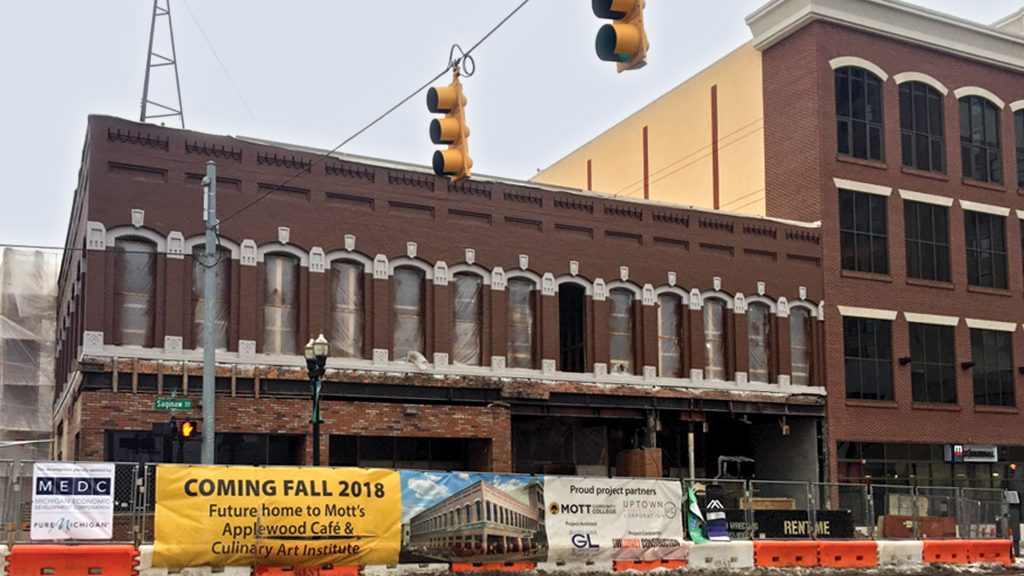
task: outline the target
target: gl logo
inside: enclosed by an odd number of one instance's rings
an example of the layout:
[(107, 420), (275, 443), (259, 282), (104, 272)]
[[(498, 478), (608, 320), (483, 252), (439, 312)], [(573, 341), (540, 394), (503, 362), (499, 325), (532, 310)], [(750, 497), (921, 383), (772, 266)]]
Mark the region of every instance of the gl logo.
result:
[(571, 535), (572, 543), (575, 548), (599, 548), (598, 544), (592, 542), (590, 534), (585, 534), (575, 533)]

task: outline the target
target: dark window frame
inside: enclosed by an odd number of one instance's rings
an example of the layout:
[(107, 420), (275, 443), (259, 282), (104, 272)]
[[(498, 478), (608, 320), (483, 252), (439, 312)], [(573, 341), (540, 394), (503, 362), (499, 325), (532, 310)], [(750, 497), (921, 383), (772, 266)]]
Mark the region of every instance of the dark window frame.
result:
[(1013, 333), (999, 330), (971, 329), (972, 371), (972, 377), (974, 400), (975, 406), (1000, 406), (1011, 407), (1015, 406), (1015, 380), (1013, 361)]
[(955, 347), (955, 327), (918, 323), (909, 323), (908, 332), (910, 343), (912, 398), (914, 402), (957, 404), (957, 377), (955, 363), (956, 358)]
[(943, 282), (951, 282), (951, 276), (949, 226), (949, 208), (941, 205), (904, 200), (904, 218), (907, 276), (912, 278)]
[(1024, 189), (1024, 109), (1014, 111), (1013, 120), (1015, 128), (1015, 140), (1017, 172), (1017, 184), (1018, 188)]
[(839, 208), (841, 255), (841, 265), (844, 270), (878, 274), (889, 274), (888, 225), (888, 214), (887, 197), (876, 194), (839, 189)]
[(1003, 183), (1002, 164), (1000, 145), (1000, 110), (994, 103), (980, 96), (970, 95), (959, 99), (958, 103), (960, 119), (960, 137), (963, 178), (984, 182)]
[[(607, 300), (609, 304), (608, 329), (609, 359), (608, 371), (615, 373), (634, 374), (636, 370), (636, 356), (637, 348), (635, 340), (637, 334), (635, 305), (638, 299), (632, 290), (625, 288), (614, 288), (608, 291)], [(618, 366), (622, 367), (620, 373)]]
[(945, 135), (944, 128), (944, 101), (941, 93), (926, 83), (913, 81), (899, 84), (902, 165), (924, 171), (946, 173)]
[[(684, 297), (679, 294), (671, 292), (664, 292), (658, 296), (657, 302), (658, 310), (658, 373), (660, 377), (681, 378), (685, 375), (684, 348), (686, 340), (685, 322), (687, 306)], [(673, 363), (673, 358), (676, 366), (674, 371), (669, 365)], [(664, 305), (668, 302), (672, 302), (671, 307)]]
[(964, 215), (966, 262), (968, 285), (975, 286), (1002, 289), (1008, 288), (1007, 267), (1008, 269), (1005, 222), (1006, 217), (994, 214), (965, 210)]
[(837, 150), (839, 154), (867, 160), (884, 161), (884, 109), (882, 89), (883, 81), (871, 72), (863, 68), (852, 66), (846, 66), (834, 70), (837, 137)]
[[(848, 316), (843, 318), (845, 387), (847, 399), (890, 401), (894, 400), (892, 355), (892, 321), (869, 318)], [(870, 389), (866, 389), (864, 376), (873, 376), (874, 382)]]

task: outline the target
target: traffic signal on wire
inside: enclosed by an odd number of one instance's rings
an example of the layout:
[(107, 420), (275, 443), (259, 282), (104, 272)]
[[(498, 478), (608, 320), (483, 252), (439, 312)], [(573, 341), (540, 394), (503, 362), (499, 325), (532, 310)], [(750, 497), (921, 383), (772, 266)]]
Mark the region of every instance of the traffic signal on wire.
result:
[(649, 47), (643, 21), (643, 11), (646, 0), (592, 0), (593, 11), (599, 18), (612, 19), (613, 23), (603, 25), (598, 32), (596, 40), (596, 49), (598, 57), (602, 60), (616, 62), (618, 72), (640, 68), (646, 65), (646, 54)]
[(433, 143), (448, 145), (447, 149), (434, 151), (432, 163), (435, 174), (451, 176), (452, 181), (458, 181), (471, 176), (472, 159), (469, 154), (468, 141), (469, 131), (465, 119), (465, 107), (467, 101), (462, 91), (462, 86), (459, 80), (459, 70), (457, 66), (454, 70), (452, 83), (447, 86), (430, 88), (427, 94), (427, 105), (430, 112), (438, 114), (444, 114), (444, 118), (435, 118), (430, 123), (430, 135)]

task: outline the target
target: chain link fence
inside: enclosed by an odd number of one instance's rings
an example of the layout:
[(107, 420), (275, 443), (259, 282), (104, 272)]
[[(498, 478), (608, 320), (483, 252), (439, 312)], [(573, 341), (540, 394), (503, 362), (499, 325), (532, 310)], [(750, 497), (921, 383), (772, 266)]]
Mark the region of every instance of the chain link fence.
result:
[[(726, 479), (683, 480), (684, 499), (688, 488), (693, 488), (701, 510), (706, 512), (710, 497), (719, 501), (724, 508), (730, 537), (734, 539), (781, 538), (856, 538), (873, 539), (1004, 538), (1009, 534), (1007, 523), (1009, 507), (1003, 490), (950, 487), (924, 487), (870, 484), (856, 484)], [(156, 464), (115, 463), (113, 542), (148, 544), (153, 541), (156, 497)], [(30, 541), (33, 463), (0, 461), (0, 545)]]

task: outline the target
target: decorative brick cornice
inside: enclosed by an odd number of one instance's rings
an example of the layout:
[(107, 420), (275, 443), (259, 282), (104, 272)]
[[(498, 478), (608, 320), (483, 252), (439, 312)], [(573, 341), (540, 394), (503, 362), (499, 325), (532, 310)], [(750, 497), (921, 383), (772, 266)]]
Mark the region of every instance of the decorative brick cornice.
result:
[(137, 145), (159, 149), (165, 151), (169, 151), (169, 138), (157, 136), (139, 131), (127, 130), (108, 128), (108, 141), (112, 142)]
[(610, 203), (604, 204), (604, 214), (606, 215), (642, 221), (643, 219), (643, 209), (638, 206), (626, 204)]
[(199, 142), (186, 140), (185, 145), (185, 149), (186, 153), (231, 160), (237, 163), (242, 163), (242, 150), (223, 146), (217, 146)]
[(388, 180), (389, 184), (400, 185), (424, 189), (432, 191), (435, 189), (435, 178), (430, 176), (407, 172), (402, 172), (388, 171)]
[(344, 162), (328, 162), (324, 164), (326, 174), (356, 179), (364, 179), (370, 182), (375, 182), (375, 171), (372, 167)]
[(556, 196), (553, 203), (556, 208), (566, 210), (585, 212), (589, 214), (593, 214), (593, 202), (590, 200), (569, 196)]
[(286, 168), (294, 170), (301, 170), (310, 171), (312, 166), (312, 161), (294, 156), (289, 156), (267, 153), (257, 153), (257, 162), (261, 165), (267, 165)]

